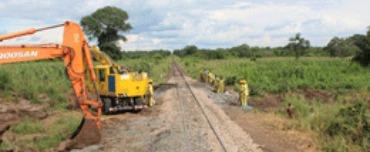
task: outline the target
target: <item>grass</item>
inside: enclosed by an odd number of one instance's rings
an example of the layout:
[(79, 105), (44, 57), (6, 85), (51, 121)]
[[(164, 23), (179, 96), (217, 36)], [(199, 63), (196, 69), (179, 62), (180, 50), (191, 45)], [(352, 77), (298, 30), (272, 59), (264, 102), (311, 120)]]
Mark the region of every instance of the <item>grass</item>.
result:
[(26, 119), (11, 128), (11, 131), (17, 134), (23, 134), (21, 135), (31, 134), (45, 131), (42, 125), (41, 121), (37, 120)]
[[(339, 58), (309, 57), (298, 59), (284, 57), (274, 58), (261, 58), (256, 61), (252, 61), (244, 59), (205, 60), (192, 57), (187, 57), (181, 59), (181, 64), (192, 77), (198, 78), (200, 73), (203, 69), (207, 69), (219, 76), (224, 77), (227, 84), (233, 86), (238, 90), (238, 81), (241, 79), (246, 79), (249, 85), (252, 97), (268, 95), (269, 94), (282, 94), (284, 98), (280, 106), (275, 109), (278, 115), (286, 116), (285, 110), (290, 102), (294, 108), (294, 117), (292, 120), (293, 128), (314, 131), (317, 135), (317, 141), (322, 151), (334, 152), (335, 151), (370, 151), (370, 111), (366, 102), (370, 100), (370, 80), (370, 69), (362, 67), (356, 63), (352, 63), (347, 59)], [(324, 92), (330, 95), (328, 99), (319, 96), (312, 98), (307, 98), (304, 93), (306, 89), (320, 92)]]
[(366, 104), (361, 101), (358, 101), (354, 103), (344, 104), (323, 104), (317, 101), (310, 101), (299, 95), (289, 95), (285, 97), (280, 109), (279, 113), (286, 116), (285, 109), (288, 103), (292, 104), (294, 108), (295, 116), (293, 120), (293, 124), (296, 129), (307, 129), (317, 133), (319, 142), (323, 151), (328, 151), (332, 152), (337, 151), (366, 151), (370, 150), (370, 113)]
[[(197, 77), (202, 69), (206, 68), (218, 75), (225, 77), (227, 81), (233, 78), (237, 80), (242, 79), (246, 79), (249, 83), (250, 87), (258, 94), (271, 93), (279, 93), (293, 91), (297, 89), (305, 89), (307, 88), (319, 90), (324, 90), (336, 92), (361, 91), (369, 91), (370, 81), (367, 80), (370, 76), (370, 69), (361, 67), (360, 65), (350, 62), (345, 59), (317, 58), (303, 58), (297, 61), (293, 58), (262, 58), (254, 62), (247, 59), (208, 60), (209, 61), (192, 58), (185, 58), (183, 62), (182, 62), (188, 73), (195, 77)], [(236, 81), (231, 83), (236, 85)]]
[(46, 136), (43, 137), (37, 140), (33, 141), (34, 143), (31, 145), (37, 148), (42, 150), (57, 146), (60, 142), (66, 139), (78, 126), (81, 120), (81, 116), (80, 115), (68, 114), (69, 115), (64, 115), (64, 117), (57, 118), (56, 120), (52, 121), (50, 125), (46, 127)]
[(23, 63), (3, 65), (0, 66), (0, 83), (1, 81), (0, 89), (2, 98), (8, 101), (15, 101), (19, 98), (24, 98), (29, 100), (34, 103), (43, 103), (44, 101), (39, 98), (40, 94), (47, 94), (49, 98), (52, 98), (51, 102), (47, 102), (52, 106), (62, 102), (67, 102), (66, 93), (71, 91), (70, 83), (64, 72), (64, 67), (61, 62), (51, 61), (41, 61), (43, 62)]

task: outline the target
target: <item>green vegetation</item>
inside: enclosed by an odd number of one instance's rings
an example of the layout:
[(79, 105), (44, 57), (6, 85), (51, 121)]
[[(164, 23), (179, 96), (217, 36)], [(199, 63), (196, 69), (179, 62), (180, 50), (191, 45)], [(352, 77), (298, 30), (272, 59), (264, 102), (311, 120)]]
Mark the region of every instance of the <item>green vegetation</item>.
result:
[[(296, 60), (292, 57), (283, 57), (263, 58), (253, 61), (243, 58), (235, 58), (219, 60), (205, 60), (200, 57), (183, 57), (181, 63), (188, 73), (196, 79), (202, 70), (206, 68), (217, 75), (225, 77), (227, 85), (231, 85), (238, 89), (238, 81), (241, 79), (246, 79), (251, 89), (252, 98), (256, 96), (263, 96), (271, 94), (278, 94), (283, 95), (283, 99), (279, 107), (276, 107), (276, 112), (281, 115), (287, 115), (285, 110), (290, 102), (294, 108), (294, 117), (292, 121), (293, 127), (297, 129), (311, 130), (317, 134), (318, 141), (323, 151), (369, 151), (370, 124), (370, 110), (367, 105), (370, 98), (369, 90), (370, 83), (368, 79), (370, 76), (370, 69), (352, 62), (348, 58), (306, 57)], [(311, 97), (307, 97), (307, 90), (313, 92)], [(324, 96), (319, 94), (324, 92)]]
[(297, 33), (295, 36), (289, 39), (289, 44), (285, 47), (288, 48), (292, 51), (293, 51), (296, 58), (297, 59), (302, 56), (305, 55), (306, 51), (306, 49), (310, 48), (310, 42), (307, 40), (303, 38), (302, 38), (300, 33)]
[(354, 42), (354, 43), (359, 49), (359, 51), (353, 59), (353, 60), (358, 62), (359, 63), (364, 66), (368, 66), (370, 63), (370, 27), (367, 34), (368, 35), (357, 35), (353, 36)]
[(355, 45), (353, 37), (348, 38), (344, 38), (334, 37), (327, 45), (324, 49), (328, 51), (329, 51), (330, 56), (335, 57), (346, 57), (351, 56), (355, 54), (359, 51), (359, 48)]
[(118, 41), (125, 41), (127, 40), (125, 36), (120, 33), (125, 32), (132, 28), (128, 21), (128, 16), (127, 12), (117, 7), (110, 6), (106, 6), (97, 10), (90, 15), (86, 16), (81, 19), (81, 24), (83, 27), (85, 32), (89, 37), (91, 39), (96, 38), (98, 42), (98, 46), (112, 58), (115, 59), (121, 59), (121, 48), (117, 44)]
[(286, 46), (282, 47), (252, 47), (247, 44), (243, 44), (229, 48), (225, 48), (209, 49), (199, 48), (194, 45), (188, 45), (181, 49), (174, 50), (174, 54), (180, 57), (185, 57), (189, 56), (196, 57), (204, 59), (214, 59), (245, 58), (249, 58), (253, 61), (257, 60), (257, 58), (266, 57), (296, 57), (297, 59), (302, 56), (303, 57), (354, 57), (353, 59), (362, 65), (367, 66), (370, 62), (369, 63), (370, 53), (370, 28), (367, 35), (356, 34), (352, 36), (343, 38), (335, 37), (324, 47), (314, 47), (310, 46), (309, 40), (303, 39), (299, 33), (293, 37), (289, 39)]
[(260, 95), (267, 93), (280, 93), (292, 91), (299, 89), (310, 89), (330, 91), (334, 93), (338, 92), (339, 93), (357, 91), (368, 91), (370, 83), (367, 79), (370, 77), (370, 70), (367, 68), (363, 68), (359, 65), (348, 61), (348, 59), (336, 58), (303, 58), (299, 61), (297, 61), (293, 58), (287, 58), (283, 57), (277, 58), (262, 58), (256, 61), (251, 61), (244, 59), (212, 60), (204, 60), (197, 58), (187, 58), (183, 58), (183, 63), (186, 68), (188, 73), (195, 77), (204, 67), (215, 73), (226, 78), (226, 82), (233, 85), (236, 85), (235, 81), (246, 78), (253, 92)]
[(42, 150), (57, 146), (60, 142), (66, 139), (77, 128), (81, 120), (81, 116), (79, 115), (73, 114), (70, 114), (66, 115), (62, 115), (65, 117), (60, 117), (53, 121), (52, 121), (50, 125), (46, 127), (45, 136), (34, 141), (32, 143), (37, 149), (41, 149)]
[(44, 130), (40, 121), (38, 120), (36, 120), (26, 119), (11, 128), (11, 131), (17, 134), (23, 134), (23, 135), (35, 133), (39, 132), (43, 132)]
[[(67, 101), (67, 97), (71, 91), (70, 83), (64, 71), (64, 66), (62, 62), (54, 61), (45, 61), (41, 62), (25, 63), (12, 64), (4, 65), (0, 66), (0, 77), (1, 87), (0, 85), (1, 97), (8, 101), (17, 101), (17, 98), (24, 98), (29, 100), (33, 103), (40, 103), (47, 102), (52, 106), (57, 106)], [(40, 95), (46, 94), (51, 100), (46, 99)]]
[(297, 129), (303, 128), (317, 132), (319, 142), (323, 151), (366, 151), (370, 149), (370, 111), (365, 103), (361, 101), (355, 101), (354, 103), (342, 104), (340, 103), (324, 104), (320, 102), (306, 99), (304, 97), (290, 94), (289, 96), (286, 96), (280, 109), (281, 114), (285, 115), (285, 108), (289, 102), (294, 106), (295, 115), (293, 123)]

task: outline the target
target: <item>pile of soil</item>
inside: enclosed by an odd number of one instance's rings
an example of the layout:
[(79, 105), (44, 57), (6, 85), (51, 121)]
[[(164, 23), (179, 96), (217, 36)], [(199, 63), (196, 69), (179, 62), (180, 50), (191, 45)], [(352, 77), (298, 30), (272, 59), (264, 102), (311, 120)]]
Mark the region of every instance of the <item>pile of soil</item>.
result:
[(11, 126), (16, 124), (20, 122), (22, 118), (27, 117), (39, 119), (45, 119), (48, 115), (48, 114), (45, 109), (47, 109), (48, 105), (39, 105), (31, 104), (31, 102), (27, 100), (23, 99), (22, 98), (19, 102), (15, 103), (1, 103), (0, 106), (0, 145), (2, 142), (2, 137), (8, 130)]

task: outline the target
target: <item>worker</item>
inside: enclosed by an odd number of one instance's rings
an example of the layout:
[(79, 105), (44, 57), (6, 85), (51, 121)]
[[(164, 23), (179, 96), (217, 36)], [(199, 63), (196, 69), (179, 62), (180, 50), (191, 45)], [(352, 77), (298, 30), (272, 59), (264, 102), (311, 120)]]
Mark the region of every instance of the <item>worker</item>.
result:
[(249, 107), (247, 101), (248, 103), (249, 90), (248, 85), (246, 80), (240, 80), (240, 88), (239, 97), (239, 101), (243, 110), (251, 109), (251, 107)]
[(217, 87), (217, 93), (223, 93), (224, 91), (225, 86), (224, 82), (224, 78), (221, 76), (219, 79)]
[(214, 81), (215, 77), (215, 75), (213, 73), (209, 72), (208, 73), (208, 83), (212, 85)]
[(213, 81), (211, 83), (212, 86), (214, 86), (216, 81), (217, 75), (213, 74)]
[(154, 95), (153, 82), (150, 78), (148, 81), (148, 87), (147, 102), (148, 106), (151, 107), (155, 104)]
[(212, 82), (213, 91), (217, 93), (219, 92), (217, 92), (218, 90), (218, 84), (219, 80), (218, 76), (215, 75), (215, 78), (213, 84)]
[(224, 91), (224, 80), (222, 76), (216, 76), (216, 78), (214, 84), (214, 91), (217, 93), (223, 93)]

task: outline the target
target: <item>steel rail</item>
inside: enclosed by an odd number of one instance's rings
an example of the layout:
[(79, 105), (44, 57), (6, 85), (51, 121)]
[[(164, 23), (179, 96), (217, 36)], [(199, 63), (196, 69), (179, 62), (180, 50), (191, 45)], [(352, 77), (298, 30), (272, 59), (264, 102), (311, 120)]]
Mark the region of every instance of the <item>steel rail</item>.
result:
[(225, 145), (221, 139), (214, 126), (211, 122), (203, 107), (200, 103), (196, 96), (195, 95), (190, 85), (187, 81), (183, 73), (178, 66), (176, 62), (173, 62), (173, 64), (176, 69), (184, 81), (192, 96), (194, 100), (200, 108), (202, 112), (202, 113), (206, 119), (208, 124), (215, 135), (218, 141), (225, 152), (227, 152), (227, 149)]

